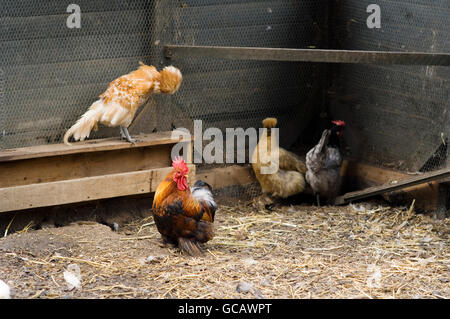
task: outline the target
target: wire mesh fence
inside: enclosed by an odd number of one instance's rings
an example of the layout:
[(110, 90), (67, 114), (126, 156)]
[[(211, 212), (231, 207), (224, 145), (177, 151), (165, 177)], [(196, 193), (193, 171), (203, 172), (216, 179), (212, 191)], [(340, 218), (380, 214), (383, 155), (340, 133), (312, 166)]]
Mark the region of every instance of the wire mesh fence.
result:
[[(366, 50), (450, 52), (450, 14), (448, 0), (428, 2), (423, 0), (377, 0), (382, 9), (382, 28), (369, 30), (366, 25), (368, 1), (286, 0), (281, 1), (219, 0), (162, 1), (130, 0), (123, 1), (75, 0), (81, 11), (81, 28), (68, 28), (66, 24), (68, 18), (67, 3), (55, 0), (44, 1), (6, 0), (1, 2), (0, 23), (0, 149), (5, 149), (61, 142), (63, 134), (106, 88), (110, 81), (137, 68), (139, 60), (160, 68), (171, 63), (181, 69), (184, 79), (181, 89), (173, 96), (154, 95), (130, 127), (131, 134), (170, 130), (176, 127), (190, 128), (194, 119), (203, 120), (203, 128), (259, 127), (263, 118), (273, 116), (279, 119), (281, 145), (305, 151), (320, 133), (316, 120), (327, 115), (348, 122), (345, 139), (351, 157), (405, 171), (426, 171), (449, 166), (447, 142), (450, 134), (449, 89), (450, 74), (447, 67), (355, 65), (334, 65), (330, 74), (326, 64), (255, 61), (237, 61), (193, 57), (165, 60), (163, 50), (165, 44), (276, 47), (289, 48), (336, 48)], [(91, 138), (119, 136), (117, 128), (100, 127), (99, 131), (91, 133)]]
[[(448, 67), (426, 66), (340, 65), (336, 67), (330, 92), (331, 98), (331, 116), (346, 118), (350, 124), (346, 132), (346, 142), (350, 146), (352, 157), (390, 168), (414, 172), (420, 171), (424, 172), (450, 166), (447, 146), (450, 133), (450, 73)], [(375, 2), (381, 7), (381, 28), (368, 29), (366, 22), (366, 8), (374, 1), (334, 1), (334, 22), (337, 27), (333, 30), (336, 48), (353, 50), (377, 50), (411, 52), (450, 52), (450, 6), (448, 1), (438, 1), (404, 0), (400, 1), (382, 0)]]
[[(314, 78), (319, 76), (318, 65), (232, 61), (193, 58), (180, 61), (166, 61), (163, 56), (163, 46), (167, 43), (250, 46), (291, 47), (317, 46), (320, 42), (320, 9), (324, 4), (319, 1), (141, 1), (91, 1), (81, 0), (77, 2), (81, 11), (81, 28), (70, 28), (65, 25), (69, 15), (66, 4), (60, 1), (4, 1), (1, 16), (0, 51), (3, 89), (1, 109), (2, 121), (0, 147), (4, 149), (61, 142), (61, 136), (106, 88), (110, 81), (136, 68), (139, 61), (161, 68), (171, 62), (182, 70), (185, 79), (181, 90), (174, 96), (156, 96), (151, 99), (145, 113), (132, 126), (133, 133), (169, 130), (176, 126), (188, 126), (191, 119), (202, 119), (207, 127), (259, 127), (262, 118), (268, 115), (281, 116), (286, 124), (311, 94)], [(117, 129), (104, 128), (90, 137), (117, 136)], [(311, 118), (312, 105), (300, 116), (304, 123)]]
[[(136, 68), (139, 60), (159, 68), (171, 63), (181, 69), (184, 79), (181, 89), (173, 96), (153, 96), (130, 127), (131, 134), (170, 130), (176, 127), (192, 128), (192, 120), (203, 120), (203, 130), (213, 126), (223, 130), (228, 127), (259, 128), (262, 119), (268, 116), (278, 116), (283, 138), (282, 143), (289, 145), (293, 143), (316, 112), (316, 100), (321, 100), (322, 65), (301, 63), (238, 61), (190, 58), (168, 61), (164, 59), (163, 48), (165, 44), (283, 47), (295, 48), (320, 47), (326, 39), (326, 18), (323, 14), (326, 1), (220, 1), (214, 0), (172, 1), (157, 1), (135, 0), (131, 1), (79, 0), (75, 3), (81, 8), (81, 27), (70, 29), (65, 24), (70, 13), (66, 12), (67, 4), (60, 1), (4, 1), (1, 13), (0, 54), (1, 114), (0, 148), (5, 149), (61, 142), (63, 134), (106, 88), (110, 81)], [(90, 139), (117, 136), (119, 130), (100, 126), (99, 132), (91, 132)], [(258, 192), (258, 185), (242, 190), (224, 190), (226, 194)]]

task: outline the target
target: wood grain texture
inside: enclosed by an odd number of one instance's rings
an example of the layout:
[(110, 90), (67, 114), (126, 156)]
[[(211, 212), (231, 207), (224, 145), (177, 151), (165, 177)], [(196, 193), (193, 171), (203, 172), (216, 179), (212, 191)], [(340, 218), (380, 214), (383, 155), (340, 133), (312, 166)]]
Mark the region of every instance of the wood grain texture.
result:
[(73, 143), (71, 147), (64, 144), (58, 144), (42, 145), (30, 147), (10, 149), (4, 151), (0, 151), (0, 162), (4, 162), (27, 159), (45, 157), (66, 155), (73, 154), (104, 151), (137, 148), (167, 144), (174, 144), (181, 141), (181, 137), (172, 138), (172, 132), (161, 132), (157, 133), (136, 135), (135, 137), (137, 141), (135, 146), (130, 143), (116, 138), (110, 138), (77, 142)]
[(79, 153), (60, 156), (56, 156), (27, 159), (0, 163), (0, 187), (6, 187), (49, 182), (104, 175), (113, 174), (152, 169), (171, 166), (171, 162), (170, 153), (173, 145), (155, 145), (155, 146), (130, 149), (122, 149), (106, 151)]
[(199, 57), (209, 57), (240, 60), (288, 61), (297, 62), (347, 63), (368, 64), (392, 64), (415, 65), (435, 65), (450, 66), (450, 54), (446, 53), (406, 52), (374, 51), (348, 50), (299, 49), (281, 48), (249, 47), (238, 47), (204, 46), (167, 45), (165, 53), (167, 58), (192, 56)]
[(450, 169), (444, 169), (437, 171), (430, 172), (415, 176), (412, 176), (399, 172), (392, 171), (360, 163), (352, 163), (345, 161), (341, 171), (341, 175), (358, 179), (372, 186), (359, 191), (350, 192), (336, 198), (336, 204), (344, 204), (356, 200), (372, 197), (378, 195), (389, 193), (394, 194), (388, 197), (395, 198), (395, 191), (401, 190), (408, 193), (417, 199), (419, 205), (429, 207), (437, 207), (437, 197), (439, 186), (437, 182), (450, 176)]
[[(162, 180), (172, 169), (172, 167), (165, 167), (156, 169), (90, 177), (46, 183), (34, 184), (4, 188), (0, 188), (0, 212), (11, 211), (31, 208), (42, 207), (88, 201), (130, 195), (150, 193), (155, 191), (158, 185)], [(195, 175), (195, 165), (188, 165), (189, 169), (189, 180), (192, 181)]]
[(208, 183), (215, 189), (233, 185), (242, 185), (251, 183), (256, 182), (255, 176), (251, 167), (247, 166), (242, 166), (235, 165), (222, 168), (217, 168), (206, 170), (199, 171), (196, 177), (198, 179)]

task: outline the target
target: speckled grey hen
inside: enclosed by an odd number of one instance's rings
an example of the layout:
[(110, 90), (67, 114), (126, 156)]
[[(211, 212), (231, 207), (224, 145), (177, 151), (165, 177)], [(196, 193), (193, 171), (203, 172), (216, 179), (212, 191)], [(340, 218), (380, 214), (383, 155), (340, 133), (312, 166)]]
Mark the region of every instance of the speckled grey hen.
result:
[(306, 165), (307, 169), (306, 174), (306, 180), (310, 185), (314, 192), (317, 198), (317, 203), (320, 207), (320, 198), (324, 199), (327, 204), (334, 204), (334, 201), (339, 191), (340, 185), (340, 171), (343, 159), (341, 151), (341, 139), (343, 135), (343, 130), (345, 126), (345, 122), (341, 121), (332, 121), (333, 127), (323, 131), (321, 138), (317, 145), (308, 152), (306, 156)]

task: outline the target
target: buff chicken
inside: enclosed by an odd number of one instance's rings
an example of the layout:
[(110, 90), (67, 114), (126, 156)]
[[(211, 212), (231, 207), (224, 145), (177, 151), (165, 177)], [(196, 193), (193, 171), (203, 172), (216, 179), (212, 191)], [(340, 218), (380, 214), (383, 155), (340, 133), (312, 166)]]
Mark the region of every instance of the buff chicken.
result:
[(120, 131), (121, 137), (131, 143), (135, 144), (135, 139), (131, 138), (128, 129), (136, 113), (137, 109), (146, 103), (151, 94), (160, 93), (174, 94), (179, 88), (182, 81), (182, 74), (178, 69), (172, 66), (166, 67), (159, 73), (154, 66), (149, 66), (140, 62), (140, 66), (138, 69), (120, 77), (110, 83), (106, 91), (100, 95), (100, 99), (93, 103), (90, 107), (70, 129), (64, 134), (64, 144), (71, 145), (68, 141), (71, 136), (76, 140), (83, 140), (89, 136), (92, 129), (98, 130), (98, 123), (111, 127), (120, 127)]
[[(277, 123), (277, 118), (265, 118), (262, 123), (264, 130), (259, 142), (252, 155), (252, 166), (256, 177), (266, 197), (265, 201), (269, 204), (273, 204), (273, 199), (281, 198), (285, 198), (304, 192), (306, 185), (304, 175), (306, 171), (306, 166), (299, 156), (282, 148), (277, 144), (272, 144), (271, 129), (275, 127)], [(278, 169), (274, 172), (265, 173), (263, 169), (273, 163), (278, 164)], [(278, 159), (270, 154), (278, 150)]]

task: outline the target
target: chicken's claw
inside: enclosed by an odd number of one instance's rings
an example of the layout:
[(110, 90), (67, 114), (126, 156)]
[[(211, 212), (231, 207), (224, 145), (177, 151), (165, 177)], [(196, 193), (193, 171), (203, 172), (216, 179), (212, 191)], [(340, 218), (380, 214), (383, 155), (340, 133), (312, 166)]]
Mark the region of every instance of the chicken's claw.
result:
[(124, 139), (129, 142), (135, 146), (137, 141), (136, 140), (136, 139), (131, 138), (130, 134), (129, 133), (127, 128), (125, 127), (120, 126), (120, 131), (121, 139)]

